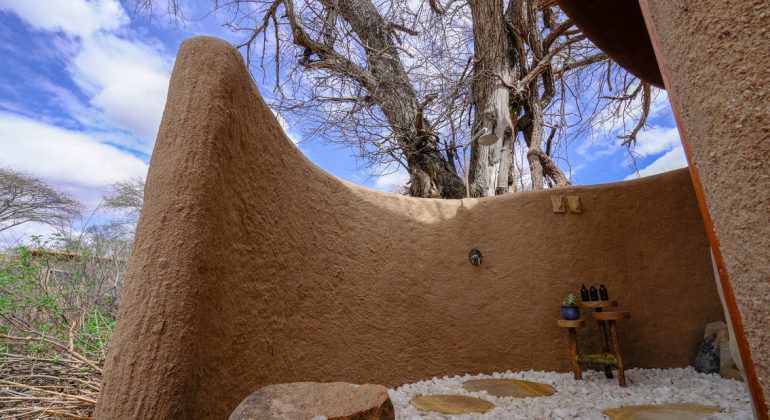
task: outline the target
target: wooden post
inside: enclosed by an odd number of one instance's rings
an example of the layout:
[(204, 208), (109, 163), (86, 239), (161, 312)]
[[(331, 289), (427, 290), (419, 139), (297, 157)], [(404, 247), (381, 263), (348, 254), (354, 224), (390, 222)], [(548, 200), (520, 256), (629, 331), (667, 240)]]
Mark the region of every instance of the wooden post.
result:
[(577, 346), (576, 329), (574, 328), (568, 328), (569, 337), (569, 341), (571, 353), (571, 361), (575, 380), (582, 380), (582, 374), (580, 366), (577, 360), (578, 350)]
[(611, 343), (613, 352), (617, 361), (618, 380), (620, 387), (625, 387), (626, 383), (624, 371), (624, 366), (622, 358), (619, 347), (619, 344), (616, 327), (616, 321), (612, 320), (608, 321), (611, 335)]

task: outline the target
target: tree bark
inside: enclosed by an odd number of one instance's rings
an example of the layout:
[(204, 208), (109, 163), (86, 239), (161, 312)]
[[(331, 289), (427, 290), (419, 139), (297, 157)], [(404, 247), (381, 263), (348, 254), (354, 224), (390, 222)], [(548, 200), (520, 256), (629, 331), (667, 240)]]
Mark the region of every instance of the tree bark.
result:
[[(367, 88), (387, 119), (396, 138), (407, 159), (408, 169), (410, 176), (410, 195), (418, 197), (443, 198), (462, 198), (465, 194), (464, 182), (457, 173), (452, 163), (440, 151), (420, 108), (417, 94), (409, 80), (392, 39), (391, 33), (385, 21), (370, 0), (346, 0), (336, 2), (339, 14), (350, 24), (354, 32), (358, 35), (365, 50), (369, 71), (373, 77), (373, 85)], [(331, 7), (331, 1), (325, 0)]]
[(524, 131), (524, 139), (528, 149), (527, 157), (530, 169), (530, 173), (532, 184), (532, 189), (542, 189), (544, 186), (544, 177), (543, 168), (538, 153), (542, 153), (541, 144), (543, 137), (543, 126), (544, 122), (543, 117), (542, 108), (538, 91), (537, 84), (534, 80), (528, 88), (529, 90), (525, 107), (529, 116), (531, 117), (531, 121)]
[(472, 132), (475, 138), (485, 129), (494, 133), (499, 138), (493, 146), (482, 146), (476, 140), (471, 146), (471, 155), (469, 173), (471, 195), (476, 197), (497, 195), (513, 191), (513, 183), (511, 166), (513, 162), (513, 126), (510, 110), (510, 92), (508, 87), (512, 84), (514, 59), (510, 41), (505, 25), (502, 0), (470, 0), (473, 22), (475, 67), (472, 85), (472, 99), (475, 109), (473, 128)]

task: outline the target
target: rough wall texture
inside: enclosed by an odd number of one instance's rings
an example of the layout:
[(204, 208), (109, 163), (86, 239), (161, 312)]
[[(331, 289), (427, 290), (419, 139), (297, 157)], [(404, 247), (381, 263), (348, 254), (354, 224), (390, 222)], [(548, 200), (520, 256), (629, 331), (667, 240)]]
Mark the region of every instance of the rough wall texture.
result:
[[(184, 42), (173, 73), (168, 100), (149, 171), (142, 214), (96, 416), (100, 418), (225, 418), (247, 394), (264, 384), (299, 381), (340, 381), (394, 385), (439, 375), (526, 369), (569, 370), (566, 333), (554, 327), (561, 298), (584, 283), (604, 282), (633, 318), (619, 326), (621, 344), (628, 366), (669, 367), (690, 365), (696, 354), (705, 323), (724, 318), (714, 285), (707, 241), (688, 173), (683, 170), (625, 183), (534, 192), (485, 199), (449, 200), (416, 199), (368, 190), (333, 178), (312, 164), (292, 145), (259, 95), (238, 53), (226, 42), (210, 38), (197, 38)], [(583, 214), (553, 214), (549, 197), (555, 193), (580, 195)], [(483, 265), (475, 268), (466, 258), (474, 246), (484, 253)], [(580, 344), (585, 351), (595, 344), (596, 331), (585, 329)]]
[(669, 75), (671, 97), (677, 102), (681, 126), (687, 135), (691, 162), (701, 181), (707, 206), (743, 322), (756, 372), (763, 389), (766, 402), (770, 402), (770, 221), (770, 60), (770, 2), (762, 0), (723, 1), (713, 0), (648, 0), (652, 21)]

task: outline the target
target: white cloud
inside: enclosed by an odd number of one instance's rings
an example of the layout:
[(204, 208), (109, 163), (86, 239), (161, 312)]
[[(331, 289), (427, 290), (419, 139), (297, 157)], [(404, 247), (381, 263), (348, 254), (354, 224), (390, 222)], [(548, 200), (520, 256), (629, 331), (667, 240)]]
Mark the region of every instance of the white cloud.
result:
[(29, 222), (1, 231), (0, 232), (0, 251), (25, 244), (30, 236), (36, 236), (49, 237), (57, 230), (52, 226), (41, 223), (33, 222)]
[(50, 125), (22, 116), (0, 111), (0, 165), (24, 171), (58, 184), (82, 187), (99, 187), (128, 178), (146, 175), (148, 165), (136, 156), (100, 142), (91, 135)]
[[(48, 51), (55, 51), (45, 61), (47, 66), (62, 66), (78, 89), (73, 90), (50, 77), (51, 71), (43, 71), (29, 76), (37, 91), (46, 94), (49, 102), (65, 110), (64, 114), (50, 115), (39, 109), (26, 109), (15, 104), (0, 103), (0, 166), (6, 166), (32, 174), (70, 193), (89, 207), (94, 207), (100, 200), (107, 184), (133, 177), (145, 177), (148, 166), (143, 160), (125, 149), (149, 154), (152, 149), (164, 107), (173, 60), (159, 41), (140, 35), (129, 26), (131, 22), (119, 0), (0, 0), (0, 12), (14, 13), (33, 30), (47, 32)], [(28, 235), (50, 233), (50, 227), (26, 224), (0, 235), (0, 243), (11, 243)], [(71, 129), (75, 120), (84, 129)]]
[(638, 155), (644, 157), (661, 153), (670, 150), (682, 144), (676, 127), (664, 127), (656, 126), (651, 129), (640, 132), (637, 136), (637, 142), (633, 150)]
[(0, 0), (0, 10), (13, 12), (33, 28), (51, 31), (60, 31), (72, 36), (87, 37), (100, 30), (113, 30), (127, 24), (129, 20), (118, 0), (47, 0), (43, 2), (32, 0)]
[(580, 144), (576, 149), (577, 153), (587, 161), (592, 161), (607, 156), (615, 154), (619, 150), (618, 146), (610, 141), (603, 139), (600, 141), (589, 136), (585, 136)]
[(664, 153), (654, 161), (637, 172), (627, 176), (626, 180), (655, 174), (681, 168), (687, 166), (687, 161), (684, 152), (679, 133), (676, 127), (664, 127), (656, 126), (651, 129), (646, 131), (640, 132), (637, 138), (637, 143), (634, 149), (634, 153), (639, 157), (645, 157), (658, 155)]
[(71, 78), (89, 99), (91, 109), (85, 108), (74, 96), (50, 83), (41, 83), (41, 88), (50, 93), (80, 122), (103, 130), (110, 129), (124, 130), (133, 134), (139, 141), (133, 139), (120, 144), (145, 153), (150, 152), (156, 136), (165, 102), (173, 59), (155, 46), (142, 41), (128, 38), (130, 20), (118, 0), (48, 0), (43, 8), (39, 2), (27, 0), (0, 0), (0, 10), (13, 12), (35, 29), (52, 32), (62, 32), (72, 38), (54, 37), (52, 42), (63, 38), (68, 46), (65, 58)]
[(635, 173), (627, 176), (625, 180), (633, 179), (669, 171), (687, 166), (687, 161), (681, 142), (677, 147), (669, 151), (647, 166)]
[[(45, 78), (40, 77), (35, 79), (34, 86), (40, 92), (48, 95), (48, 103), (57, 105), (66, 111), (70, 117), (84, 125), (91, 126), (97, 124), (98, 118), (90, 107), (85, 103), (71, 90), (56, 84)], [(33, 116), (38, 112), (21, 111), (13, 109), (7, 109), (10, 111), (21, 114)]]
[(73, 78), (80, 88), (91, 97), (91, 104), (102, 110), (106, 121), (118, 128), (132, 132), (144, 142), (138, 148), (147, 153), (154, 142), (160, 122), (166, 98), (172, 64), (171, 59), (150, 46), (140, 42), (131, 42), (109, 34), (98, 34), (83, 41), (82, 48), (72, 62), (69, 70)]
[(288, 122), (281, 114), (277, 113), (273, 110), (273, 112), (284, 132), (287, 136), (294, 144), (299, 146), (299, 144), (301, 141), (301, 136), (296, 134), (291, 128)]
[(396, 171), (383, 174), (375, 179), (374, 187), (377, 189), (389, 192), (393, 192), (402, 188), (410, 179), (409, 175), (403, 167), (399, 167)]

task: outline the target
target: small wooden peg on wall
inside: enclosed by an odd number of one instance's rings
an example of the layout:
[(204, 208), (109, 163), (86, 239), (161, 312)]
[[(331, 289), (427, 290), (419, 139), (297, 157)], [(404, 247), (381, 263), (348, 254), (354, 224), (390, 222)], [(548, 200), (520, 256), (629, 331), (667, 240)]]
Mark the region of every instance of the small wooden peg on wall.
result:
[(553, 195), (552, 194), (551, 199), (554, 214), (555, 213), (565, 213), (566, 209), (564, 201), (563, 196), (559, 195), (557, 196)]
[(570, 212), (573, 213), (582, 213), (582, 210), (580, 200), (578, 196), (566, 196), (567, 206)]

